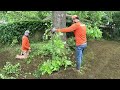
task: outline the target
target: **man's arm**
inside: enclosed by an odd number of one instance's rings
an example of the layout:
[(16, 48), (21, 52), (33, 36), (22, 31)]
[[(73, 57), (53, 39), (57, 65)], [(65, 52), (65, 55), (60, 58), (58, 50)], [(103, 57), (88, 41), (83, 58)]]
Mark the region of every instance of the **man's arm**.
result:
[(67, 32), (71, 32), (75, 30), (76, 30), (77, 26), (74, 24), (73, 23), (70, 27), (59, 29), (56, 30), (56, 32), (63, 32), (63, 33)]

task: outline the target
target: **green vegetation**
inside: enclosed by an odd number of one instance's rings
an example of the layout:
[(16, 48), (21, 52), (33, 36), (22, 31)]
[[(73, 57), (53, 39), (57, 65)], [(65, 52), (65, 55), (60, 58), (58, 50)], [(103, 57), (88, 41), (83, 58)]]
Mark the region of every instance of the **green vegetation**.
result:
[[(20, 45), (14, 51), (9, 54), (15, 54), (15, 52), (20, 53), (20, 50), (21, 40), (25, 30), (30, 30), (30, 37), (29, 37), (31, 45), (32, 51), (30, 54), (29, 58), (25, 60), (26, 64), (30, 65), (35, 58), (39, 57), (45, 61), (41, 63), (40, 62), (33, 74), (35, 77), (39, 77), (42, 75), (48, 74), (48, 75), (60, 70), (63, 68), (65, 69), (69, 66), (73, 65), (71, 58), (69, 58), (72, 53), (73, 55), (73, 50), (75, 50), (75, 44), (73, 35), (70, 34), (72, 33), (67, 33), (68, 36), (66, 41), (61, 40), (61, 33), (55, 33), (53, 34), (49, 31), (52, 27), (52, 20), (51, 15), (52, 15), (51, 11), (0, 11), (0, 41), (1, 45), (0, 46), (5, 45), (4, 47), (8, 47), (11, 46), (11, 48), (16, 45), (16, 46)], [(120, 12), (94, 11), (66, 11), (68, 15), (74, 15), (75, 14), (79, 16), (81, 22), (85, 23), (87, 27), (87, 37), (88, 41), (91, 40), (98, 40), (103, 38), (107, 39), (111, 39), (120, 40), (120, 23), (119, 25), (120, 19), (119, 21), (120, 16)], [(1, 79), (18, 78), (21, 69), (21, 65), (18, 63), (14, 65), (11, 64), (11, 62), (6, 62), (6, 64), (3, 69), (1, 69), (0, 73), (0, 77)], [(71, 25), (72, 21), (70, 17), (68, 16), (66, 17), (67, 21), (67, 24), (66, 22), (67, 27)], [(38, 41), (34, 38), (32, 37), (36, 36), (36, 32), (38, 35)], [(1, 49), (0, 53), (6, 50), (2, 49)], [(42, 39), (42, 42), (39, 41)]]
[(46, 74), (50, 74), (54, 71), (58, 71), (60, 68), (60, 67), (64, 66), (65, 68), (66, 69), (68, 65), (72, 65), (72, 63), (68, 57), (65, 56), (68, 54), (70, 54), (70, 49), (67, 48), (66, 50), (64, 47), (64, 43), (59, 36), (60, 35), (54, 35), (54, 40), (52, 37), (51, 40), (47, 41), (49, 42), (45, 44), (46, 43), (36, 44), (32, 45), (32, 48), (36, 50), (32, 53), (31, 54), (27, 61), (28, 65), (30, 63), (35, 56), (39, 56), (40, 54), (40, 56), (46, 58), (44, 57), (49, 57), (49, 59), (44, 62), (45, 63), (39, 65), (38, 68), (39, 69), (35, 71), (35, 76), (43, 75)]
[(98, 27), (91, 28), (93, 27), (89, 26), (87, 28), (87, 38), (90, 39), (94, 39), (92, 40), (97, 39), (101, 39), (102, 37), (102, 33)]
[[(18, 63), (14, 65), (13, 66), (10, 62), (6, 62), (6, 66), (5, 64), (3, 68), (0, 72), (0, 78), (3, 79), (10, 79), (8, 78), (13, 79), (15, 79), (15, 77), (18, 77), (19, 73), (19, 72), (21, 69), (20, 64)], [(13, 78), (13, 76), (14, 76), (14, 77)]]
[(21, 22), (16, 22), (0, 26), (0, 33), (1, 31), (0, 36), (0, 42), (3, 44), (11, 44), (16, 42), (17, 44), (17, 42), (21, 43), (21, 39), (24, 34), (25, 30), (29, 30), (31, 33), (31, 37), (36, 33), (34, 32), (38, 31), (42, 33), (44, 33), (44, 32), (48, 27), (50, 23), (51, 22), (47, 22), (33, 21), (25, 21)]
[(72, 65), (72, 62), (71, 61), (66, 59), (66, 61), (64, 58), (62, 59), (58, 57), (54, 57), (56, 58), (53, 60), (48, 60), (41, 65), (42, 64), (39, 65), (37, 70), (35, 70), (35, 73), (33, 75), (36, 77), (40, 77), (42, 75), (47, 74), (51, 74), (55, 71), (59, 71), (61, 69), (59, 68), (63, 66), (66, 70), (67, 67)]

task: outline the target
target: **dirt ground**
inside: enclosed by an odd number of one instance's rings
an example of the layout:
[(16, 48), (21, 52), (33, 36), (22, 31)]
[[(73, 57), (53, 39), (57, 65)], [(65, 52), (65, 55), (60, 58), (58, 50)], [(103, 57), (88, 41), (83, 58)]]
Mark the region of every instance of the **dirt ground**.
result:
[[(112, 41), (100, 40), (102, 41), (89, 41), (88, 44), (87, 48), (85, 50), (84, 54), (83, 65), (81, 71), (83, 73), (78, 73), (78, 72), (73, 69), (75, 68), (70, 67), (65, 70), (61, 69), (59, 72), (56, 72), (50, 75), (45, 75), (39, 78), (40, 79), (120, 79), (120, 42)], [(0, 52), (0, 68), (4, 68), (2, 67), (4, 66), (6, 61), (8, 61), (12, 63), (20, 63), (22, 68), (21, 72), (21, 76), (19, 76), (20, 79), (24, 79), (25, 78), (30, 79), (34, 79), (33, 75), (27, 73), (33, 73), (37, 68), (38, 64), (44, 61), (44, 60), (39, 57), (35, 58), (30, 64), (25, 64), (27, 63), (23, 60), (19, 60), (15, 59), (15, 54), (11, 54), (12, 50), (6, 50), (8, 51)], [(73, 57), (71, 57), (72, 60), (76, 60), (74, 58), (74, 54)]]
[(56, 79), (120, 79), (120, 44), (119, 42), (111, 41), (107, 41), (103, 40), (101, 41), (92, 41), (88, 42), (88, 46), (85, 51), (84, 54), (84, 62), (83, 69), (82, 73), (79, 73), (74, 70), (71, 68), (67, 69), (66, 71), (62, 70), (59, 72), (49, 76), (44, 76), (41, 78)]

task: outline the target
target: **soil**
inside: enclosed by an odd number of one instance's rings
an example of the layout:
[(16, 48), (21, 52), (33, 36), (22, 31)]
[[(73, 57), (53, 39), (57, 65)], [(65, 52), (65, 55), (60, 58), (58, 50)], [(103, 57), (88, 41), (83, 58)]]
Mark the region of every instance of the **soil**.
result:
[[(76, 71), (75, 68), (71, 67), (68, 67), (66, 70), (62, 69), (58, 72), (54, 72), (53, 74), (49, 75), (45, 75), (40, 77), (39, 79), (120, 79), (120, 46), (120, 42), (114, 41), (101, 40), (99, 41), (90, 41), (89, 40), (88, 45), (84, 52), (84, 56), (81, 71), (81, 73)], [(32, 74), (34, 72), (37, 68), (37, 66), (41, 63), (45, 61), (45, 59), (38, 57), (34, 58), (30, 64), (26, 64), (26, 62), (25, 60), (21, 60), (15, 59), (16, 54), (12, 54), (10, 51), (12, 50), (8, 50), (6, 51), (0, 52), (0, 68), (4, 68), (3, 67), (7, 61), (8, 61), (12, 63), (18, 63), (18, 61), (21, 65), (22, 70), (21, 71), (21, 75), (17, 78), (20, 79), (35, 79), (35, 78)], [(75, 55), (73, 54), (71, 58), (72, 61), (75, 61)], [(31, 74), (28, 74), (28, 73), (32, 73)]]

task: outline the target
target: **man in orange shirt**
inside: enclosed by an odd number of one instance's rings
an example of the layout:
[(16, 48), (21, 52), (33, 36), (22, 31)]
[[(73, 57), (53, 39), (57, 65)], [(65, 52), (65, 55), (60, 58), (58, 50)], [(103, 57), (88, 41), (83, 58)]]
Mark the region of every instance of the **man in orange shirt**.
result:
[(31, 50), (29, 41), (28, 37), (30, 32), (28, 31), (30, 30), (26, 30), (23, 37), (22, 38), (22, 44), (21, 51), (22, 49), (21, 55), (23, 55), (27, 58), (29, 54), (29, 53)]
[(76, 68), (79, 72), (80, 70), (82, 60), (83, 54), (84, 49), (87, 47), (87, 43), (86, 32), (86, 25), (80, 22), (78, 16), (77, 15), (73, 15), (72, 17), (73, 23), (70, 27), (60, 29), (56, 29), (54, 28), (50, 31), (55, 32), (64, 32), (62, 33), (70, 32), (74, 32), (76, 43)]
[(24, 59), (28, 57), (29, 53), (30, 52), (31, 52), (30, 44), (29, 41), (28, 37), (30, 32), (28, 31), (30, 30), (26, 30), (22, 38), (22, 44), (21, 51), (21, 55), (16, 55), (16, 58), (19, 59)]

